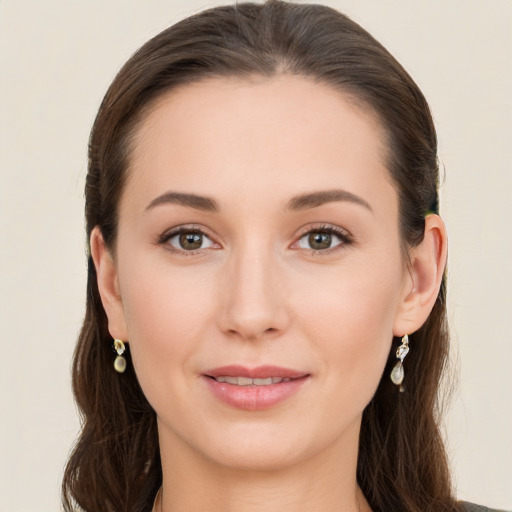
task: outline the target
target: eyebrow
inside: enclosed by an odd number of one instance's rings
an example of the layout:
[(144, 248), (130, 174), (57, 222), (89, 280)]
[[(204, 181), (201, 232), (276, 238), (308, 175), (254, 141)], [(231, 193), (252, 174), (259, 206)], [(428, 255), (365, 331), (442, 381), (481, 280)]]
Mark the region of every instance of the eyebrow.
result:
[(216, 201), (210, 198), (193, 194), (174, 192), (170, 191), (163, 194), (152, 200), (145, 209), (145, 212), (157, 206), (165, 204), (175, 204), (204, 211), (215, 212), (219, 211)]
[[(331, 202), (350, 202), (362, 206), (372, 212), (373, 210), (368, 202), (353, 193), (339, 189), (329, 190), (303, 194), (293, 197), (288, 203), (287, 210), (303, 210), (318, 207)], [(159, 196), (150, 202), (144, 211), (147, 211), (159, 205), (168, 204), (175, 204), (204, 211), (215, 212), (220, 211), (217, 203), (214, 199), (189, 193), (182, 193), (169, 191)]]
[(339, 189), (321, 191), (299, 195), (291, 199), (288, 204), (288, 210), (301, 210), (318, 207), (327, 203), (340, 201), (343, 202), (350, 202), (362, 206), (372, 212), (373, 210), (369, 203), (360, 197), (350, 192)]

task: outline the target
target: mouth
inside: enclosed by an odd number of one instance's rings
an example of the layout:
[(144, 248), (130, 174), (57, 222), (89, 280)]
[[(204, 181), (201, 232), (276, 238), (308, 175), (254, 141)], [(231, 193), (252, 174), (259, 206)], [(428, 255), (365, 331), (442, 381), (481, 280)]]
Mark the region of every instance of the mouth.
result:
[(233, 384), (244, 385), (263, 385), (272, 384), (267, 379), (273, 379), (277, 382), (277, 379), (286, 380), (290, 380), (305, 377), (309, 373), (289, 368), (272, 365), (264, 365), (252, 368), (239, 365), (228, 365), (206, 371), (205, 375), (214, 379), (237, 379), (237, 381), (230, 382), (225, 381)]
[(217, 399), (230, 406), (239, 409), (253, 411), (268, 409), (290, 398), (298, 392), (311, 376), (309, 373), (281, 367), (271, 366), (262, 366), (254, 368), (233, 365), (214, 369), (203, 374), (209, 389)]
[(287, 377), (252, 378), (240, 376), (221, 376), (217, 377), (209, 377), (218, 382), (230, 384), (240, 386), (266, 386), (274, 384), (278, 384), (282, 382), (289, 382), (291, 379)]

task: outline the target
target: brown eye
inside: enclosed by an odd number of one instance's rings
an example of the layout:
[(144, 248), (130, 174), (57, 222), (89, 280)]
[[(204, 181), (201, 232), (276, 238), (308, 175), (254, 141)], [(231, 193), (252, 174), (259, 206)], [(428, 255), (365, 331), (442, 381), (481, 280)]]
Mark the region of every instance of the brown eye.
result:
[(348, 234), (338, 232), (338, 230), (333, 228), (323, 228), (310, 231), (302, 236), (298, 241), (299, 248), (304, 249), (308, 249), (314, 251), (324, 251), (348, 244), (350, 244), (351, 241)]
[(183, 251), (193, 251), (208, 248), (213, 246), (213, 242), (204, 234), (198, 231), (182, 231), (170, 237), (169, 237), (167, 242), (175, 249)]
[(308, 237), (308, 242), (311, 249), (318, 250), (327, 249), (331, 247), (332, 239), (331, 234), (322, 232), (311, 232)]
[(203, 236), (199, 233), (181, 233), (179, 236), (179, 243), (182, 249), (189, 250), (195, 250), (201, 248)]

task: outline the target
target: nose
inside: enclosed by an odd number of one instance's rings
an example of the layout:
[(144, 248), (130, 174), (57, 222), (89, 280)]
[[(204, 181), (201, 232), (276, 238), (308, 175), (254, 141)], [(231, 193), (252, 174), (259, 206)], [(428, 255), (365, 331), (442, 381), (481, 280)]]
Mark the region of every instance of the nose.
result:
[(221, 288), (221, 300), (222, 310), (218, 318), (221, 330), (233, 337), (252, 341), (269, 337), (275, 337), (286, 330), (289, 318), (286, 308), (286, 303), (282, 275), (279, 270), (276, 260), (269, 252), (245, 250), (232, 255), (226, 269)]

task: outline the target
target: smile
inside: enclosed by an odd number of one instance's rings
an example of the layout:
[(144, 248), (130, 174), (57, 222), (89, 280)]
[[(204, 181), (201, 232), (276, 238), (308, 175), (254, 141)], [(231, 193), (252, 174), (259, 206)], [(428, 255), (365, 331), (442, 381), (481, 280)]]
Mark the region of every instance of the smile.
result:
[(300, 391), (311, 378), (311, 374), (293, 369), (267, 365), (254, 368), (249, 368), (242, 365), (231, 365), (209, 370), (203, 374), (203, 380), (214, 397), (230, 407), (246, 411), (256, 411), (268, 409), (288, 400)]
[(291, 379), (287, 377), (280, 377), (258, 378), (253, 379), (248, 377), (238, 376), (219, 376), (214, 378), (217, 382), (226, 383), (239, 386), (267, 386), (273, 384), (277, 384), (283, 382), (289, 382)]

